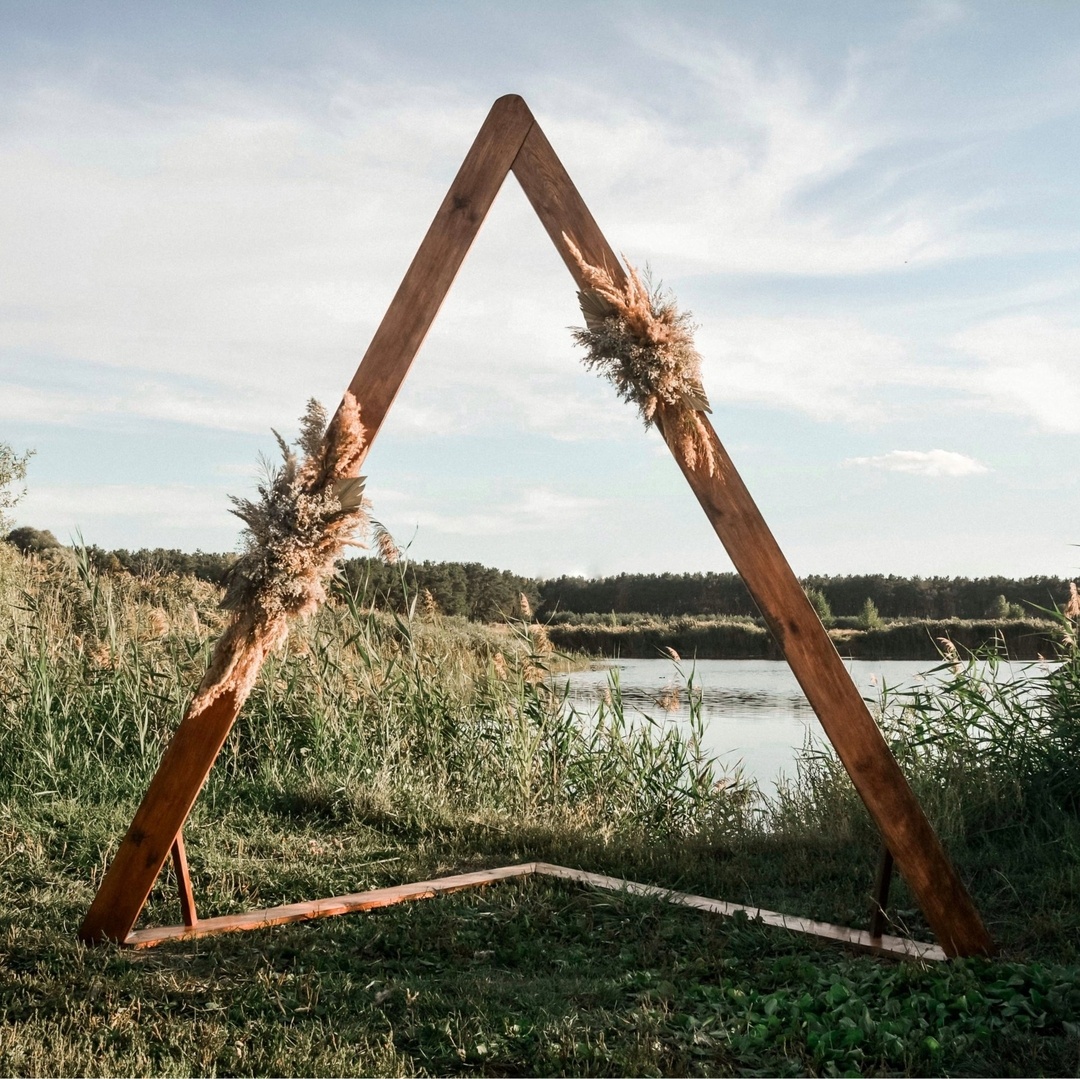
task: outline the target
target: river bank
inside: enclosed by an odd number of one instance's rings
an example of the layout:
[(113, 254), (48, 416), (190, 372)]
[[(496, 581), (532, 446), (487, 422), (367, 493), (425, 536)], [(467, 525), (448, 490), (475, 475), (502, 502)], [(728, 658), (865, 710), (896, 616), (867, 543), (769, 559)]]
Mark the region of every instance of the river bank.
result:
[[(642, 620), (625, 624), (553, 624), (547, 628), (553, 644), (562, 652), (579, 652), (606, 657), (653, 658), (670, 648), (685, 658), (714, 659), (780, 659), (783, 654), (764, 624), (751, 619), (700, 619), (684, 618)], [(1013, 659), (1034, 660), (1055, 655), (1059, 637), (1052, 622), (1037, 619), (1004, 621), (947, 619), (893, 621), (874, 628), (833, 628), (828, 632), (842, 655), (848, 658), (935, 661), (948, 641), (963, 653), (989, 646)]]

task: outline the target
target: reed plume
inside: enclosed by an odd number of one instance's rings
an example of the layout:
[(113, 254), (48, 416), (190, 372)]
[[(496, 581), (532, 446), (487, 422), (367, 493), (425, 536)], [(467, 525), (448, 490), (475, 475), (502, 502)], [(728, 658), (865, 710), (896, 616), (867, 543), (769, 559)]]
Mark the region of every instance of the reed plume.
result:
[(340, 408), (328, 426), (325, 411), (316, 400), (309, 401), (296, 445), (304, 454), (302, 461), (279, 434), (275, 433), (283, 457), (280, 466), (267, 466), (266, 481), (259, 485), (257, 502), (233, 497), (234, 513), (245, 522), (243, 553), (232, 569), (222, 607), (231, 613), (231, 620), (216, 646), (208, 669), (189, 711), (200, 711), (228, 689), (242, 702), (246, 698), (267, 655), (284, 643), (290, 619), (309, 617), (326, 599), (326, 582), (335, 573), (347, 546), (359, 546), (354, 534), (369, 527), (368, 503), (363, 494), (364, 478), (354, 476), (363, 454), (366, 436), (356, 399), (347, 392)]
[(679, 311), (672, 296), (650, 288), (633, 266), (626, 262), (626, 281), (620, 285), (606, 268), (590, 265), (567, 235), (562, 234), (587, 286), (577, 294), (587, 327), (573, 330), (574, 340), (586, 350), (585, 365), (610, 379), (622, 399), (636, 405), (645, 424), (655, 424), (673, 450), (677, 450), (691, 468), (717, 474), (717, 460), (710, 432), (701, 415), (711, 411), (701, 380), (701, 358), (694, 345), (691, 313)]
[(1080, 619), (1080, 593), (1075, 582), (1070, 581), (1069, 586), (1070, 593), (1069, 598), (1063, 612), (1066, 618), (1074, 619)]

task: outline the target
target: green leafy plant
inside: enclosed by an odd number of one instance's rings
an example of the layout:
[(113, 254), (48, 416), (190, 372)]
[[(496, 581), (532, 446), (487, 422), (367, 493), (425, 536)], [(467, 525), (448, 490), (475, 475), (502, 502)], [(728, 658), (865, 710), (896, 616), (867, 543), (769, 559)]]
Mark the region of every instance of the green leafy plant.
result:
[(0, 530), (6, 530), (10, 525), (9, 511), (14, 507), (25, 492), (25, 488), (21, 486), (26, 476), (28, 463), (33, 454), (32, 450), (19, 455), (8, 443), (0, 442)]

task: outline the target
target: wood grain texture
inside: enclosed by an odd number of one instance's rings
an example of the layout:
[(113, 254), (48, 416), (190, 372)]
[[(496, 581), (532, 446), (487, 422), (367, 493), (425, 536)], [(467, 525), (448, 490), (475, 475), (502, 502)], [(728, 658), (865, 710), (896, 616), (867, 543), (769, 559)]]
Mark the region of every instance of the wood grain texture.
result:
[(202, 712), (188, 712), (175, 733), (112, 862), (78, 933), (82, 940), (92, 942), (107, 939), (123, 941), (132, 928), (188, 814), (234, 722), (239, 708), (234, 694), (226, 691)]
[[(674, 450), (677, 462), (788, 659), (790, 665), (947, 954), (960, 955), (991, 951), (992, 943), (972, 903), (792, 571), (710, 425), (709, 430), (720, 469), (714, 477), (697, 472)], [(579, 286), (584, 282), (562, 236), (565, 231), (591, 264), (604, 265), (618, 281), (624, 277), (616, 257), (522, 99), (512, 96), (496, 101), (410, 267), (349, 388), (359, 400), (370, 446), (507, 172), (511, 168)], [(185, 718), (168, 749), (79, 933), (85, 940), (125, 940), (236, 716), (237, 702), (227, 694), (202, 714)]]
[(196, 925), (153, 928), (132, 932), (123, 943), (140, 950), (171, 941), (187, 941), (226, 933), (256, 930), (294, 922), (376, 909), (535, 874), (617, 892), (628, 892), (722, 916), (744, 914), (771, 927), (895, 958), (942, 962), (946, 957), (942, 949), (935, 945), (888, 935), (873, 937), (866, 931), (785, 915), (751, 906), (727, 902), (542, 862), (532, 862), (295, 904), (200, 920)]
[(172, 860), (178, 888), (182, 922), (187, 927), (195, 925), (198, 919), (190, 874), (186, 856), (186, 851), (182, 830), (177, 833), (171, 849)]
[(618, 283), (625, 283), (626, 275), (619, 260), (615, 255), (573, 182), (538, 124), (533, 124), (512, 167), (514, 175), (579, 288), (584, 287), (579, 268), (564, 240), (564, 233), (573, 241), (589, 264), (607, 269)]
[(361, 406), (362, 420), (368, 431), (367, 449), (372, 443), (452, 283), (534, 121), (523, 99), (511, 94), (496, 101), (451, 186), (365, 354), (349, 388)]
[(537, 874), (578, 882), (594, 887), (646, 896), (724, 916), (731, 916), (741, 913), (768, 926), (896, 958), (942, 961), (947, 958), (943, 949), (936, 945), (885, 934), (875, 937), (865, 931), (765, 910), (757, 907), (723, 901), (559, 866), (538, 862), (535, 870)]
[[(793, 671), (947, 955), (985, 954), (993, 951), (993, 943), (968, 895), (802, 588), (707, 418), (703, 416), (718, 464), (715, 475), (691, 467), (676, 444), (668, 443), (680, 468), (781, 647)], [(580, 289), (585, 282), (562, 234), (568, 235), (590, 264), (605, 266), (618, 280), (626, 280), (615, 255), (538, 125), (533, 125), (512, 170)]]
[(423, 899), (517, 877), (530, 876), (535, 870), (535, 862), (522, 864), (317, 900), (303, 902), (237, 914), (202, 919), (196, 925), (153, 928), (135, 931), (123, 943), (136, 948), (148, 948), (170, 940), (189, 940), (226, 933), (258, 929), (294, 922), (382, 908), (408, 901)]
[(888, 921), (888, 906), (894, 863), (893, 857), (887, 847), (883, 845), (879, 858), (871, 907), (869, 930), (871, 937), (879, 937), (883, 935)]
[(706, 475), (694, 469), (674, 450), (676, 460), (784, 653), (791, 668), (944, 951), (950, 956), (988, 954), (995, 948), (974, 905), (813, 608), (724, 449), (706, 420), (718, 467), (717, 475)]

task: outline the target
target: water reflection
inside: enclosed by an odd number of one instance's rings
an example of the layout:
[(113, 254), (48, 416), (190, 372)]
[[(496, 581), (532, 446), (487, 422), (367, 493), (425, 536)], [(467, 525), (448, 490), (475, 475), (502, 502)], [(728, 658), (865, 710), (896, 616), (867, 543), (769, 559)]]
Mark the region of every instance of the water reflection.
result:
[[(686, 725), (690, 717), (688, 691), (699, 697), (706, 728), (704, 747), (729, 773), (741, 768), (745, 776), (756, 779), (764, 795), (772, 794), (781, 775), (794, 776), (796, 754), (810, 740), (825, 740), (815, 715), (785, 662), (764, 660), (703, 660), (678, 664), (666, 659), (615, 661), (610, 667), (576, 672), (558, 678), (567, 688), (567, 704), (580, 714), (590, 715), (611, 691), (612, 677), (617, 679), (627, 713), (650, 717), (654, 722)], [(883, 688), (908, 689), (924, 680), (933, 663), (925, 661), (847, 661), (848, 670), (863, 696), (876, 705)]]

